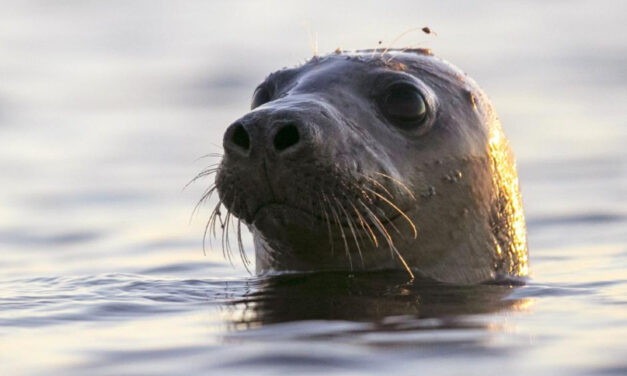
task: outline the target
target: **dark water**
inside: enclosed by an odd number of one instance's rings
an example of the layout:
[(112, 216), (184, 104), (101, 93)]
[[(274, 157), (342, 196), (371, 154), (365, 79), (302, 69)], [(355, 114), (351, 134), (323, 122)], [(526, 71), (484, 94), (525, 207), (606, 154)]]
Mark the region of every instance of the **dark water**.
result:
[[(624, 1), (520, 2), (354, 3), (246, 2), (147, 2), (22, 1), (1, 3), (0, 30), (0, 374), (154, 375), (185, 374), (321, 374), (550, 375), (627, 375), (627, 128), (624, 105), (627, 101), (627, 38)], [(320, 51), (369, 47), (392, 39), (404, 30), (427, 25), (439, 33), (437, 37), (410, 33), (400, 44), (420, 44), (463, 67), (490, 95), (517, 154), (528, 225), (532, 276), (526, 285), (445, 286), (426, 281), (408, 282), (404, 274), (348, 273), (250, 277), (238, 262), (232, 268), (216, 246), (202, 252), (202, 232), (210, 207), (206, 206), (190, 221), (193, 207), (210, 181), (182, 187), (211, 160), (196, 158), (218, 150), (223, 128), (246, 111), (252, 89), (270, 70), (297, 64), (312, 55), (307, 30), (317, 31)]]

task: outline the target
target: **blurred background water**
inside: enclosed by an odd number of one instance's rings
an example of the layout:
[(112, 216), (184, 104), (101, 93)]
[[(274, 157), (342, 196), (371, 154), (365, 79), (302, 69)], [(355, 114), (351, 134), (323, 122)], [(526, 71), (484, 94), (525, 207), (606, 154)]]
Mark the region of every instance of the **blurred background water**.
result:
[[(301, 374), (320, 371), (326, 374), (455, 374), (627, 375), (627, 125), (624, 119), (627, 100), (627, 4), (623, 1), (408, 1), (384, 2), (178, 1), (67, 1), (2, 1), (0, 16), (0, 374)], [(270, 71), (301, 63), (312, 55), (312, 38), (316, 34), (320, 52), (375, 47), (380, 39), (385, 44), (407, 29), (429, 25), (439, 35), (408, 34), (397, 46), (418, 44), (458, 65), (476, 79), (492, 99), (517, 155), (528, 225), (532, 280), (524, 287), (497, 286), (459, 287), (416, 283), (408, 286), (399, 276), (325, 275), (251, 278), (240, 264), (228, 265), (217, 248), (202, 252), (202, 231), (210, 210), (206, 206), (190, 221), (192, 210), (209, 181), (183, 186), (212, 160), (197, 158), (219, 150), (223, 128), (247, 111), (252, 90)]]

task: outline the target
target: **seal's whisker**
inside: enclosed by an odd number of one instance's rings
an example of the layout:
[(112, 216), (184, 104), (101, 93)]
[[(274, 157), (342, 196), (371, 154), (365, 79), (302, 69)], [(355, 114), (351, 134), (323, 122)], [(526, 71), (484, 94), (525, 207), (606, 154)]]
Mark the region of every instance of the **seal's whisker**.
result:
[(250, 272), (249, 266), (251, 263), (246, 254), (244, 249), (243, 244), (241, 233), (241, 219), (237, 219), (237, 240), (240, 257), (244, 265), (244, 266), (248, 273), (252, 275), (251, 270)]
[(186, 184), (188, 185), (192, 183), (196, 180), (203, 177), (210, 175), (218, 171), (220, 167), (216, 164), (211, 166), (210, 167), (209, 165), (207, 169), (203, 170), (199, 173), (188, 183)]
[(385, 224), (391, 226), (394, 231), (401, 236), (403, 236), (403, 232), (401, 232), (391, 219), (386, 215), (384, 211), (381, 211), (380, 215), (382, 220), (382, 224), (384, 220), (385, 222)]
[(205, 169), (206, 170), (208, 170), (214, 168), (219, 167), (222, 162), (221, 161), (217, 161), (219, 162), (212, 163), (206, 166)]
[[(218, 214), (219, 216), (219, 209), (221, 204), (220, 200), (213, 210), (206, 225), (204, 230), (203, 237), (203, 243), (202, 241), (203, 249), (203, 254), (206, 255), (206, 242), (208, 233), (210, 229), (214, 232), (213, 233), (215, 238), (215, 219)], [(210, 247), (212, 247), (211, 242), (211, 235), (209, 238)]]
[(210, 198), (217, 188), (214, 183), (214, 185), (210, 186), (206, 192), (205, 192), (192, 211), (189, 221), (191, 222), (191, 221), (198, 210), (202, 204), (206, 201), (210, 199)]
[(374, 191), (367, 187), (364, 188), (368, 190), (376, 196), (388, 204), (393, 208), (405, 219), (412, 229), (414, 238), (415, 240), (417, 237), (417, 229), (415, 225), (408, 215), (396, 205), (392, 202), (380, 194)]
[(226, 215), (224, 224), (222, 226), (222, 246), (223, 252), (231, 265), (234, 266), (232, 259), (231, 250), (229, 239), (229, 229), (228, 227), (232, 213), (227, 209), (227, 213)]
[[(210, 220), (205, 224), (204, 228), (202, 244), (203, 254), (205, 256), (207, 255), (206, 250), (206, 245), (207, 235), (211, 222), (211, 220)], [(211, 243), (210, 246), (211, 248)]]
[(373, 221), (373, 223), (377, 229), (380, 231), (387, 241), (393, 243), (392, 237), (391, 236), (383, 224), (373, 211), (363, 202), (363, 201), (359, 200), (358, 201), (363, 207), (366, 211), (368, 215)]
[[(211, 153), (203, 155), (202, 155), (194, 160), (194, 163), (197, 162), (202, 159), (209, 158), (218, 158), (223, 159), (221, 158), (225, 155), (218, 153)], [(218, 165), (220, 163), (218, 162), (214, 164)]]
[[(379, 209), (381, 213), (379, 214), (383, 217), (382, 219), (386, 221), (386, 223), (390, 225), (395, 232), (402, 236), (403, 235), (402, 233), (394, 223), (385, 213), (386, 212), (380, 209)], [(374, 202), (376, 197), (378, 196), (371, 197), (371, 196), (366, 190), (362, 190), (362, 193), (365, 198), (367, 198), (368, 202), (376, 208), (377, 207)], [(363, 187), (369, 191), (373, 191), (372, 190), (365, 186)], [(370, 209), (372, 210), (372, 206)]]
[(359, 174), (370, 181), (375, 185), (384, 191), (389, 197), (391, 199), (394, 197), (390, 191), (382, 184), (377, 180), (365, 174)]
[[(222, 220), (221, 216), (219, 216), (221, 232), (220, 238), (221, 240), (221, 247), (222, 253), (224, 258), (228, 260), (232, 266), (232, 262), (230, 256), (226, 251), (225, 242), (225, 228), (224, 223), (226, 222), (222, 222)], [(228, 211), (227, 213), (225, 218), (228, 218)]]
[[(365, 196), (368, 200), (369, 203), (361, 202), (359, 203), (366, 208), (369, 212), (365, 213), (368, 214), (366, 217), (371, 219), (372, 222), (372, 223), (379, 232), (381, 232), (380, 228), (377, 225), (377, 221), (385, 232), (386, 233), (382, 233), (382, 234), (386, 242), (388, 241), (388, 236), (390, 240), (392, 240), (391, 235), (383, 222), (374, 211), (372, 207), (367, 205), (369, 204), (376, 206), (372, 198), (364, 192)], [(389, 219), (385, 216), (383, 211), (381, 211), (384, 218), (383, 219), (390, 223), (395, 231), (400, 234), (400, 232)], [(394, 255), (390, 248), (390, 255), (393, 259)], [(372, 221), (373, 216), (376, 220), (376, 221)], [(368, 224), (368, 221), (365, 222)]]
[(416, 200), (415, 196), (408, 186), (399, 180), (389, 175), (380, 172), (376, 172), (374, 173), (382, 176), (390, 180), (395, 183), (399, 186), (414, 200)]
[(331, 221), (330, 221), (328, 212), (324, 204), (326, 197), (324, 197), (324, 193), (322, 193), (322, 196), (324, 198), (320, 200), (321, 206), (322, 211), (326, 219), (328, 233), (330, 246), (331, 248), (331, 254), (333, 257), (334, 253), (334, 245), (332, 232), (331, 227)]
[(217, 206), (217, 209), (214, 216), (211, 229), (211, 236), (215, 239), (217, 239), (217, 235), (216, 228), (218, 221), (218, 219), (220, 223), (222, 223), (222, 219), (221, 217), (222, 213), (220, 209), (221, 205), (223, 205), (224, 204), (220, 201)]
[(229, 260), (232, 266), (231, 256), (227, 254), (224, 241), (226, 220), (228, 217), (229, 211), (225, 204), (224, 206), (227, 211), (224, 221), (222, 217), (222, 213), (219, 206), (224, 204), (221, 200), (218, 205), (218, 208), (215, 213), (216, 214), (213, 219), (212, 230), (211, 228), (213, 238), (217, 238), (216, 227), (219, 220), (219, 224), (221, 232), (221, 247), (224, 258)]
[(379, 210), (381, 215), (386, 222), (387, 223), (389, 223), (392, 227), (398, 234), (403, 235), (400, 231), (394, 224), (387, 216), (385, 213), (385, 211), (381, 209), (376, 205), (375, 201), (378, 197), (370, 194), (365, 190), (372, 191), (372, 189), (368, 188), (365, 185), (361, 190), (362, 196), (367, 200), (367, 204), (371, 204), (370, 209), (373, 210), (373, 207)]
[[(227, 232), (226, 236), (228, 252), (232, 254), (233, 256), (232, 238), (233, 234), (237, 235), (236, 229), (237, 230), (235, 221), (237, 217), (235, 217), (232, 213), (229, 217), (229, 221), (227, 225)], [(238, 240), (237, 236), (236, 235), (236, 244)], [(241, 258), (241, 253), (240, 255), (240, 260)], [(238, 252), (239, 254), (239, 250), (238, 248)]]
[(212, 184), (207, 188), (198, 202), (196, 206), (200, 205), (201, 204), (210, 198), (211, 195), (216, 188), (216, 183)]
[(229, 226), (231, 215), (229, 210), (227, 208), (227, 212), (225, 218), (224, 226), (222, 230), (223, 246), (224, 250), (228, 256), (229, 262), (233, 267), (232, 254), (231, 249), (229, 241)]
[(360, 191), (359, 192), (366, 202), (373, 204), (374, 202), (372, 198), (363, 188), (362, 186), (357, 186), (356, 184), (356, 188)]
[(360, 222), (360, 224), (362, 228), (366, 234), (369, 234), (372, 241), (374, 245), (378, 248), (379, 244), (377, 238), (368, 223), (364, 219), (358, 210), (352, 202), (351, 204)]
[(399, 251), (394, 245), (390, 245), (390, 247), (394, 252), (397, 256), (399, 260), (410, 276), (410, 282), (414, 280), (416, 278), (415, 277), (411, 269), (406, 261)]
[[(234, 266), (232, 248), (231, 231), (236, 235), (238, 252), (241, 260), (248, 273), (252, 275), (250, 268), (251, 262), (246, 255), (241, 233), (241, 219), (235, 217), (228, 207), (235, 207), (238, 197), (234, 195), (231, 201), (231, 205), (227, 206), (219, 199), (211, 213), (209, 219), (205, 225), (203, 235), (203, 254), (206, 255), (206, 243), (209, 242), (209, 246), (212, 247), (212, 240), (218, 237), (216, 228), (219, 224), (221, 233), (220, 239), (223, 257), (228, 260), (231, 265)], [(226, 210), (226, 214), (223, 220), (221, 209), (223, 205)], [(197, 206), (201, 204), (207, 197), (203, 197)], [(211, 187), (211, 191), (215, 191), (215, 187)]]
[[(352, 271), (353, 270), (353, 266), (352, 259), (349, 249), (347, 240), (343, 228), (341, 221), (337, 212), (330, 201), (329, 200), (329, 205), (333, 216), (340, 231), (341, 236), (345, 247), (345, 252), (347, 256), (351, 270)], [(335, 196), (332, 197), (335, 199)]]
[[(222, 158), (224, 154), (220, 153), (207, 153), (209, 154), (202, 155), (196, 158), (193, 162), (197, 162), (202, 159), (209, 158)], [(216, 165), (218, 164), (217, 162)]]
[(209, 176), (215, 173), (219, 170), (218, 164), (214, 164), (207, 167), (207, 168), (196, 175), (187, 183), (186, 183), (182, 189), (183, 190), (184, 190), (191, 185), (191, 184), (204, 177)]
[(341, 203), (336, 197), (335, 200), (339, 207), (343, 213), (347, 221), (348, 226), (351, 232), (360, 257), (361, 263), (363, 268), (365, 268), (365, 265), (362, 252), (361, 249), (354, 227), (353, 228), (354, 223), (353, 221)]
[(224, 228), (227, 251), (230, 261), (232, 258), (232, 251), (231, 240), (230, 238), (231, 234), (235, 232), (234, 223), (234, 218), (236, 218), (231, 211), (232, 208), (236, 207), (238, 199), (237, 195), (233, 195), (233, 198), (228, 208), (227, 206), (227, 214), (225, 222), (225, 228)]
[(371, 210), (364, 206), (364, 207), (367, 211), (366, 213), (367, 215), (371, 220), (376, 229), (382, 234), (386, 242), (390, 248), (390, 254), (392, 258), (394, 256), (393, 251), (390, 245), (393, 245), (393, 241), (387, 230), (383, 224), (377, 216)]
[(392, 239), (387, 231), (381, 222), (372, 211), (365, 206), (363, 207), (367, 210), (370, 217), (373, 221), (378, 230), (383, 234), (387, 234), (386, 237), (387, 243), (390, 249), (390, 252), (396, 255), (410, 276), (411, 280), (414, 280), (415, 277), (411, 269), (408, 264), (404, 258), (400, 253), (393, 243)]
[(223, 153), (219, 153), (215, 152), (217, 153), (210, 153), (200, 156), (197, 160), (210, 157), (214, 157), (219, 158), (223, 157)]

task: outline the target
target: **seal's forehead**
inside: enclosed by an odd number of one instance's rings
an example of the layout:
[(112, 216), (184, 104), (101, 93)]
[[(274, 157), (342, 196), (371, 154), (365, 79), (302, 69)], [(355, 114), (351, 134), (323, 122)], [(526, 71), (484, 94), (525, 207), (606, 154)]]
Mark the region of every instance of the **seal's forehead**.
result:
[(273, 73), (268, 76), (265, 81), (279, 87), (284, 85), (289, 82), (306, 77), (312, 79), (328, 80), (336, 76), (345, 76), (349, 75), (353, 76), (366, 73), (371, 71), (378, 66), (383, 66), (382, 62), (375, 59), (371, 59), (365, 55), (343, 54), (331, 54), (326, 56), (314, 57), (301, 65), (293, 68), (284, 68)]
[(364, 77), (387, 72), (403, 72), (428, 81), (443, 80), (449, 82), (458, 82), (463, 81), (464, 73), (450, 64), (432, 55), (429, 50), (421, 49), (411, 50), (361, 50), (350, 52), (342, 52), (338, 51), (324, 56), (314, 57), (298, 67), (292, 68), (285, 68), (269, 75), (264, 82), (276, 87), (282, 87), (291, 82), (305, 78), (312, 80), (329, 82), (335, 79), (352, 77), (357, 79)]

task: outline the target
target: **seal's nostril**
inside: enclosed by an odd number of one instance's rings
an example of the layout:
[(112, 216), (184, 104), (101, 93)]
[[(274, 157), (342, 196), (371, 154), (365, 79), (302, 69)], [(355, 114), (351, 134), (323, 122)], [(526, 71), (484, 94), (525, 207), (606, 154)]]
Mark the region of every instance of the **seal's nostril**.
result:
[(287, 124), (280, 129), (275, 136), (274, 141), (274, 146), (277, 151), (282, 151), (298, 143), (300, 139), (298, 128), (293, 124)]
[(250, 139), (248, 133), (241, 124), (236, 124), (234, 129), (231, 135), (231, 139), (234, 144), (240, 147), (245, 150), (248, 150), (250, 146)]

